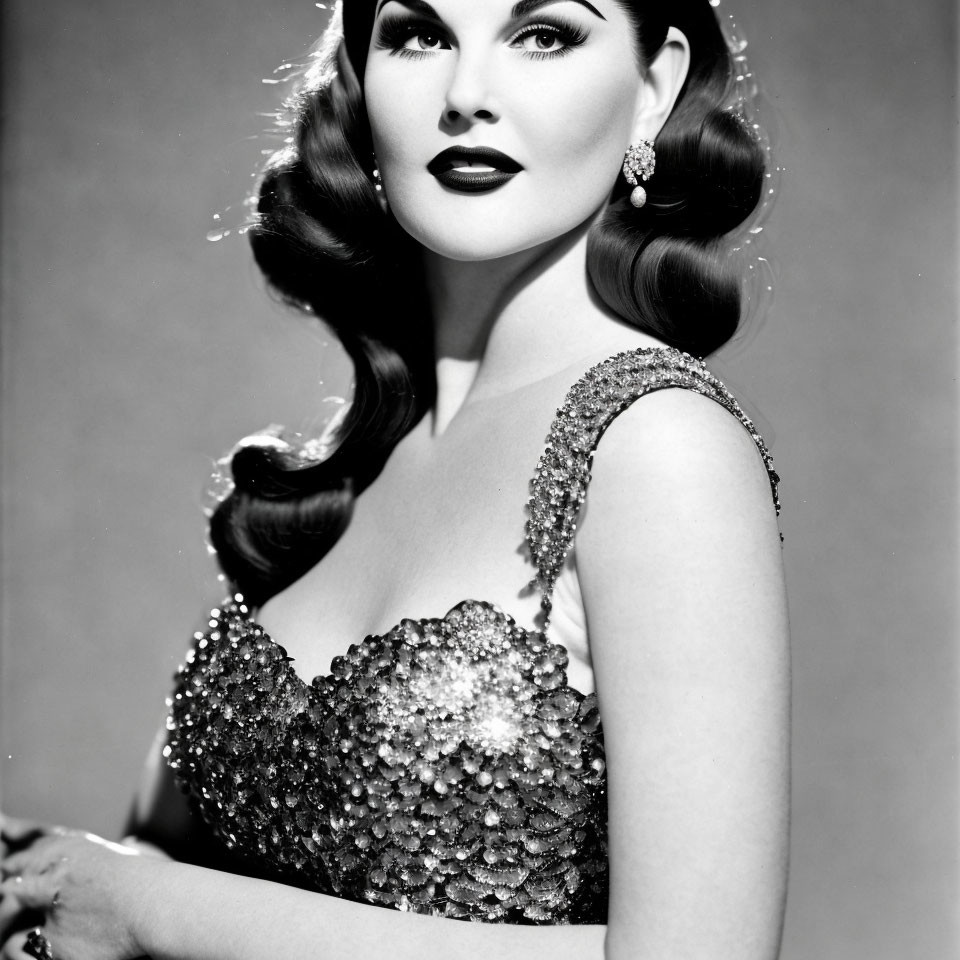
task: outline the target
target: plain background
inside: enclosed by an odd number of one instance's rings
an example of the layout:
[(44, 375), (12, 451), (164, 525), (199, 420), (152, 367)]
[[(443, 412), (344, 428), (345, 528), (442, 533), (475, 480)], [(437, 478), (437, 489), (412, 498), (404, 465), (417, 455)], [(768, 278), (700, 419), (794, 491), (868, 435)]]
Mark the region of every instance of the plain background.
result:
[[(276, 142), (260, 135), (283, 93), (273, 69), (304, 54), (325, 16), (308, 0), (83, 0), (5, 0), (4, 14), (2, 432), (2, 802), (9, 811), (115, 834), (119, 830), (175, 669), (193, 631), (222, 593), (204, 544), (203, 494), (213, 461), (241, 436), (274, 421), (313, 430), (333, 409), (323, 398), (346, 391), (344, 368), (309, 323), (286, 313), (266, 296), (241, 237), (209, 242), (208, 230), (239, 225), (253, 167)], [(778, 157), (787, 169), (767, 232), (778, 272), (774, 305), (754, 338), (722, 359), (721, 372), (762, 418), (780, 472), (795, 659), (795, 756), (793, 860), (784, 960), (939, 960), (957, 956), (957, 834), (956, 187), (955, 12), (949, 0), (838, 2), (834, 0), (723, 0), (751, 40), (751, 61), (774, 108)]]

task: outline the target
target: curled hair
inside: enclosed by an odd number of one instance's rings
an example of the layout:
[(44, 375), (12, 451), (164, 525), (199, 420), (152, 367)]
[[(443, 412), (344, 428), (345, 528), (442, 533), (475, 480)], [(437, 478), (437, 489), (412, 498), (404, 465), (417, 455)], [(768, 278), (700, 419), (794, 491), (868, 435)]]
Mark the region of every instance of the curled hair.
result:
[[(726, 236), (747, 220), (759, 205), (764, 183), (766, 152), (743, 118), (729, 108), (734, 84), (734, 65), (722, 31), (708, 3), (687, 1), (670, 6), (669, 23), (684, 33), (690, 45), (692, 63), (674, 109), (656, 139), (657, 166), (655, 176), (646, 184), (647, 202), (639, 212), (630, 205), (627, 182), (619, 178), (609, 207), (589, 235), (587, 262), (589, 275), (600, 298), (619, 316), (666, 343), (701, 357), (715, 351), (733, 336), (740, 320), (742, 279), (737, 263), (730, 257)], [(620, 1), (636, 23), (641, 57), (648, 65), (666, 39), (667, 21), (638, 10), (636, 4)]]
[[(354, 396), (327, 458), (311, 464), (286, 442), (241, 445), (232, 457), (233, 489), (211, 515), (210, 538), (226, 577), (257, 607), (300, 577), (329, 550), (349, 524), (354, 498), (377, 477), (395, 446), (432, 406), (436, 392), (430, 323), (417, 246), (381, 208), (371, 180), (372, 142), (360, 85), (375, 6), (366, 0), (346, 0), (329, 29), (319, 58), (290, 104), (292, 143), (270, 162), (260, 185), (257, 220), (249, 232), (254, 256), (270, 286), (287, 302), (322, 318), (342, 343), (354, 365)], [(646, 67), (656, 57), (672, 24), (684, 33), (691, 46), (691, 67), (675, 106), (656, 141), (657, 171), (646, 186), (648, 201), (639, 212), (630, 205), (626, 183), (620, 178), (605, 214), (589, 232), (587, 272), (600, 298), (620, 317), (663, 341), (700, 356), (716, 350), (735, 333), (741, 314), (741, 277), (729, 258), (725, 237), (752, 215), (762, 194), (765, 153), (742, 119), (728, 108), (734, 76), (731, 54), (708, 0), (687, 0), (658, 6), (618, 0), (634, 24), (639, 55)], [(408, 294), (400, 305), (395, 295), (400, 288)]]

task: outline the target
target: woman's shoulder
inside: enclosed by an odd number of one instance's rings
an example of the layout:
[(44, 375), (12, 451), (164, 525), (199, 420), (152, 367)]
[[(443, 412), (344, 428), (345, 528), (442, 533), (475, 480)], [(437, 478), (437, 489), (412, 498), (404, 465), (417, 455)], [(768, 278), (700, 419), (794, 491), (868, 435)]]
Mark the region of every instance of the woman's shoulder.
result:
[[(698, 476), (712, 477), (728, 483), (745, 482), (757, 476), (766, 480), (765, 456), (758, 443), (759, 436), (726, 406), (715, 399), (696, 390), (679, 388), (651, 391), (616, 414), (611, 420), (595, 453), (594, 472), (603, 474), (608, 467), (629, 473), (636, 481), (666, 479), (683, 487), (695, 482)], [(765, 484), (765, 498), (770, 499), (769, 484)]]
[(770, 495), (777, 478), (755, 436), (728, 408), (693, 390), (671, 389), (654, 392), (620, 412), (610, 423), (595, 451), (588, 495), (577, 534), (578, 568), (586, 594), (602, 595), (605, 602), (622, 587), (632, 583), (631, 594), (646, 593), (677, 579), (700, 581), (701, 588), (720, 592), (729, 589), (731, 576), (743, 584), (779, 581), (781, 560), (775, 496)]
[(533, 482), (528, 540), (548, 588), (564, 553), (576, 536), (579, 569), (587, 581), (598, 570), (601, 583), (611, 583), (610, 568), (631, 569), (639, 576), (650, 557), (673, 558), (681, 572), (689, 563), (691, 551), (715, 555), (720, 563), (731, 549), (753, 553), (752, 541), (780, 542), (776, 524), (778, 479), (763, 440), (732, 395), (698, 359), (669, 348), (647, 348), (619, 353), (593, 366), (573, 383), (554, 420)]
[(678, 492), (706, 477), (738, 486), (761, 477), (766, 501), (776, 501), (778, 479), (766, 444), (734, 396), (702, 361), (669, 347), (637, 349), (587, 358), (574, 377), (566, 370), (569, 389), (552, 425), (552, 435), (576, 435), (578, 444), (591, 450), (593, 462), (591, 473), (610, 471), (640, 483), (668, 480), (670, 489)]
[(652, 510), (669, 510), (680, 517), (717, 511), (756, 512), (775, 517), (775, 502), (771, 494), (771, 466), (764, 447), (759, 446), (757, 435), (726, 407), (708, 396), (689, 389), (665, 389), (652, 392), (619, 412), (608, 425), (594, 455), (589, 496), (593, 513), (609, 510), (643, 515)]

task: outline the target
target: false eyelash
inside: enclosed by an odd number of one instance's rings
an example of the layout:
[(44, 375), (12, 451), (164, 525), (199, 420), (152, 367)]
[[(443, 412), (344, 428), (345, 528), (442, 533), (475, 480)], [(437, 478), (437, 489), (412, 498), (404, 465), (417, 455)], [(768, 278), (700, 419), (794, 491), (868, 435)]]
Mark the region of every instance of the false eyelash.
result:
[(431, 51), (426, 50), (422, 51), (408, 50), (404, 49), (404, 45), (410, 38), (422, 33), (429, 33), (445, 40), (444, 30), (435, 23), (422, 18), (389, 16), (383, 18), (378, 29), (376, 43), (377, 49), (386, 49), (401, 55), (418, 57)]
[(547, 33), (555, 35), (564, 45), (561, 49), (550, 51), (525, 51), (526, 55), (533, 59), (541, 59), (562, 56), (567, 54), (577, 47), (581, 46), (587, 39), (588, 35), (580, 26), (558, 17), (550, 21), (538, 22), (526, 25), (516, 32), (511, 39), (511, 45), (526, 37), (540, 33)]

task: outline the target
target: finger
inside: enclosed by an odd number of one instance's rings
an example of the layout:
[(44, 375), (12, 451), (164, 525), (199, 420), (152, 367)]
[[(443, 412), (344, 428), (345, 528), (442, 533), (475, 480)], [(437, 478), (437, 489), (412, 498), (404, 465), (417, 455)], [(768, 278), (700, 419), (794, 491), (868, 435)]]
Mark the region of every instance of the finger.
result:
[(16, 896), (4, 896), (0, 906), (0, 942), (4, 941), (12, 932), (25, 929), (43, 921), (43, 912), (28, 908)]
[(0, 814), (0, 837), (5, 845), (19, 848), (33, 844), (43, 837), (60, 837), (67, 836), (80, 832), (67, 827)]
[(12, 934), (6, 941), (0, 954), (0, 960), (32, 960), (29, 954), (25, 953), (23, 948), (25, 944), (28, 931), (24, 930)]
[(0, 834), (5, 839), (17, 839), (22, 837), (26, 834), (38, 831), (42, 831), (42, 826), (39, 822), (20, 818), (16, 818), (3, 813), (0, 817)]
[(27, 842), (32, 838), (64, 830), (65, 828), (30, 819), (13, 817), (6, 814), (0, 814), (0, 834), (6, 840), (13, 842)]
[(12, 854), (4, 858), (0, 867), (0, 879), (5, 881), (11, 878), (15, 878), (31, 867), (36, 862), (35, 858), (25, 857), (23, 853), (18, 854)]
[[(23, 915), (24, 907), (18, 898), (12, 894), (5, 894), (0, 901), (0, 941), (6, 938), (9, 932), (18, 927), (17, 918)], [(19, 926), (24, 926), (24, 924), (19, 924)]]
[(58, 895), (58, 888), (52, 877), (45, 875), (31, 875), (22, 877), (12, 878), (0, 884), (0, 894), (3, 898), (2, 904), (6, 904), (7, 898), (16, 899), (23, 907), (46, 911), (52, 906)]
[(47, 872), (51, 867), (62, 859), (50, 849), (58, 842), (56, 838), (46, 837), (26, 849), (10, 855), (3, 859), (2, 870), (2, 875), (4, 879), (22, 874)]
[(51, 828), (39, 822), (10, 817), (6, 815), (0, 815), (0, 840), (4, 854), (27, 847), (46, 834), (53, 832)]

